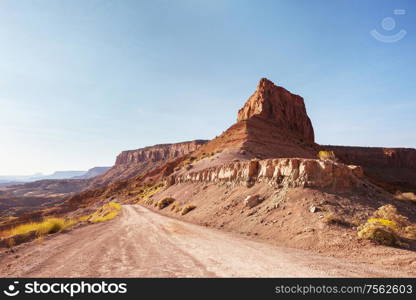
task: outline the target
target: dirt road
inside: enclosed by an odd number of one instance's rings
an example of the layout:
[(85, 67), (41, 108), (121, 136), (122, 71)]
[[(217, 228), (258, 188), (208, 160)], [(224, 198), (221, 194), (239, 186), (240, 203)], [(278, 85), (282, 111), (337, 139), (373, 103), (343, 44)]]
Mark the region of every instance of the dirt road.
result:
[(395, 276), (391, 272), (385, 273), (362, 264), (356, 265), (336, 259), (314, 255), (308, 252), (293, 249), (276, 247), (215, 230), (186, 223), (160, 215), (140, 206), (123, 206), (122, 214), (114, 220), (104, 223), (87, 226), (53, 236), (41, 242), (34, 242), (22, 246), (14, 253), (0, 254), (0, 277), (18, 277), (22, 276), (37, 277), (288, 277)]

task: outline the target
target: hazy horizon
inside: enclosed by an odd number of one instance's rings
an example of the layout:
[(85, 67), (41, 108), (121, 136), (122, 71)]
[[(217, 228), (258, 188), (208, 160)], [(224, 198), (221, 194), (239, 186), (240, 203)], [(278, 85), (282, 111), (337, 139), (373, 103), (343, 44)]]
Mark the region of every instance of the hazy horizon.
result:
[[(91, 167), (91, 168), (83, 170), (69, 170), (71, 169), (65, 170), (56, 170), (49, 173), (44, 173), (40, 172), (24, 174), (0, 174), (0, 180), (4, 180), (6, 176), (7, 177), (17, 177), (15, 178), (22, 177), (26, 177), (45, 176), (54, 175), (54, 174), (62, 172), (86, 172), (90, 169), (95, 167)], [(110, 166), (96, 166), (99, 167), (112, 167)]]
[[(174, 1), (16, 1), (0, 1), (0, 132), (2, 139), (0, 150), (0, 175), (27, 175), (67, 170), (86, 170), (98, 166), (111, 166), (121, 151), (159, 144), (213, 138), (235, 122), (238, 110), (254, 91), (260, 78), (265, 77), (305, 99), (308, 114), (313, 124), (317, 143), (353, 146), (416, 148), (416, 92), (414, 87), (416, 40), (414, 32), (416, 4), (410, 0), (394, 1), (285, 1), (192, 1), (188, 0)], [(382, 42), (372, 37), (369, 31), (376, 30), (388, 36), (402, 29), (408, 32), (403, 39), (394, 43)], [(381, 22), (386, 17), (394, 18), (396, 27), (390, 31), (382, 29)], [(393, 15), (395, 9), (406, 10), (405, 15)]]

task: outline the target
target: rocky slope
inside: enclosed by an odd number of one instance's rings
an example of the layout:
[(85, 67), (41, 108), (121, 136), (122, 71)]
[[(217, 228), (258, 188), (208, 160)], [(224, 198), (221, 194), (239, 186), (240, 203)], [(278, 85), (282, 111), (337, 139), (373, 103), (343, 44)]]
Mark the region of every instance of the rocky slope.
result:
[(0, 189), (6, 194), (10, 194), (23, 197), (26, 196), (44, 196), (63, 195), (81, 190), (86, 187), (86, 181), (79, 179), (63, 179), (59, 180), (43, 180), (21, 184), (13, 186), (7, 187)]
[(118, 155), (114, 166), (105, 173), (91, 180), (89, 187), (105, 186), (106, 185), (121, 180), (125, 180), (144, 173), (154, 168), (156, 168), (171, 160), (173, 160), (188, 154), (196, 150), (207, 142), (204, 140), (197, 140), (193, 141), (173, 144), (164, 144), (147, 147), (135, 150), (124, 151)]
[(86, 182), (83, 180), (60, 180), (43, 180), (0, 188), (0, 216), (17, 216), (35, 210), (43, 209), (60, 203), (70, 195), (80, 191), (86, 188)]

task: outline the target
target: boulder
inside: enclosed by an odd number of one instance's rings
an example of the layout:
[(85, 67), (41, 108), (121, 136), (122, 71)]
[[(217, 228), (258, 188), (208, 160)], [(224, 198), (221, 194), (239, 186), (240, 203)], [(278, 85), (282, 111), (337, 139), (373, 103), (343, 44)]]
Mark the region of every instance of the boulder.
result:
[(258, 195), (249, 195), (251, 196), (247, 196), (244, 201), (245, 206), (249, 208), (252, 208), (256, 206), (262, 202), (264, 200)]

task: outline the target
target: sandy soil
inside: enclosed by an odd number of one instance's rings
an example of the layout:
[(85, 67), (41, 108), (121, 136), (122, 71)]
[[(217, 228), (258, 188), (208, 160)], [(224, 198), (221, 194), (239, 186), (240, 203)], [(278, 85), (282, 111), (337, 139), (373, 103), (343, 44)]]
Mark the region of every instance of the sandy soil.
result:
[(41, 242), (37, 241), (22, 245), (13, 251), (0, 253), (0, 273), (2, 277), (21, 277), (25, 276), (36, 277), (327, 277), (350, 276), (400, 276), (400, 274), (392, 274), (365, 264), (355, 264), (329, 257), (320, 256), (301, 250), (273, 246), (223, 232), (187, 223), (154, 213), (143, 207), (135, 205), (125, 205), (120, 217), (108, 222), (79, 228), (66, 233), (57, 234)]

